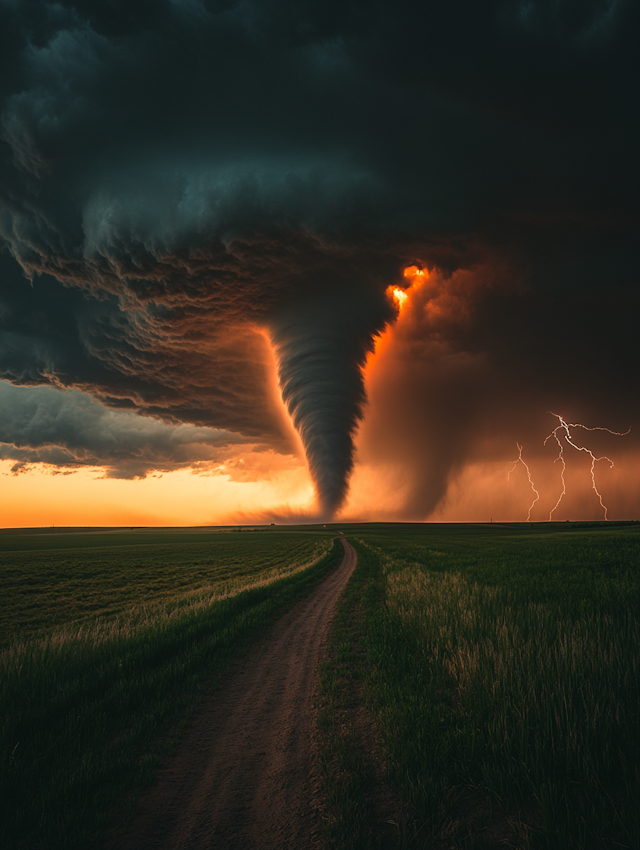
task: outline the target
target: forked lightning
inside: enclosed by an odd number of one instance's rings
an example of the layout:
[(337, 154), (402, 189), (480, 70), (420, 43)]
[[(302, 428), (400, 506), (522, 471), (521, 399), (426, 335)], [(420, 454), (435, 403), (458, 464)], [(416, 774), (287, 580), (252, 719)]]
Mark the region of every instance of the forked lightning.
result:
[(513, 467), (508, 471), (507, 480), (509, 480), (511, 474), (519, 463), (523, 465), (527, 473), (528, 479), (535, 496), (535, 497), (529, 508), (527, 518), (527, 522), (530, 522), (531, 512), (534, 506), (540, 498), (540, 495), (534, 485), (529, 467), (522, 457), (522, 447), (518, 442), (517, 445), (519, 452), (518, 458), (513, 463)]
[[(604, 513), (604, 519), (608, 521), (608, 509), (597, 486), (595, 474), (595, 466), (598, 461), (607, 461), (611, 469), (615, 466), (613, 460), (607, 456), (596, 456), (589, 448), (577, 444), (570, 430), (578, 428), (588, 431), (603, 431), (615, 436), (625, 436), (630, 432), (630, 428), (624, 432), (617, 432), (604, 427), (593, 427), (585, 426), (579, 423), (567, 423), (563, 416), (550, 411), (550, 415), (557, 418), (559, 423), (544, 440), (544, 445), (554, 438), (558, 446), (558, 454), (553, 463), (561, 462), (561, 479), (562, 489), (556, 503), (549, 513), (550, 522), (566, 493), (566, 482), (565, 478), (566, 464), (564, 449), (564, 443), (578, 451), (587, 453), (591, 460), (590, 472), (593, 490), (597, 496)], [(507, 480), (520, 462), (527, 472), (528, 479), (535, 496), (528, 510), (527, 522), (530, 521), (532, 509), (541, 497), (534, 485), (529, 467), (522, 457), (522, 447), (517, 443), (519, 454), (508, 473)]]

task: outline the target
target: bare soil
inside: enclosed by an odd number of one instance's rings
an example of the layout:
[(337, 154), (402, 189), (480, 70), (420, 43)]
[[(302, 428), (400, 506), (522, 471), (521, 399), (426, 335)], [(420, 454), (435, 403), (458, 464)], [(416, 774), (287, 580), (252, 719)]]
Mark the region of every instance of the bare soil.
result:
[(313, 698), (317, 683), (317, 670), (325, 645), (327, 633), (338, 599), (356, 564), (356, 552), (346, 540), (341, 540), (345, 550), (341, 566), (329, 575), (308, 598), (298, 603), (271, 628), (265, 640), (255, 647), (239, 662), (195, 718), (172, 761), (160, 772), (158, 781), (142, 799), (138, 813), (126, 831), (108, 843), (113, 850), (250, 850), (300, 850), (317, 845), (321, 837), (314, 800), (316, 785), (313, 752)]

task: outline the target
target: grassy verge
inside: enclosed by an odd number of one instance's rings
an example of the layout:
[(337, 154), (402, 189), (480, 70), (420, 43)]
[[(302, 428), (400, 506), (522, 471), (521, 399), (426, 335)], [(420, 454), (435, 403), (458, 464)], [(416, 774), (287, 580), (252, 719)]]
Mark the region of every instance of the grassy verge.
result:
[[(405, 818), (398, 833), (398, 846), (434, 848), (636, 848), (640, 846), (640, 662), (638, 535), (633, 532), (586, 532), (572, 535), (489, 535), (468, 541), (442, 531), (403, 541), (398, 535), (357, 542), (359, 562), (343, 606), (324, 686), (336, 716), (354, 678), (360, 678), (362, 699), (374, 718), (382, 739), (384, 778), (400, 799)], [(330, 837), (336, 847), (385, 845), (379, 833), (366, 835), (368, 785), (373, 771), (355, 734), (349, 743), (321, 713), (326, 785), (334, 810)], [(347, 653), (356, 645), (362, 650), (356, 668)], [(348, 844), (352, 832), (362, 844)], [(361, 615), (354, 599), (362, 599)]]
[(398, 813), (398, 801), (390, 792), (384, 780), (384, 757), (378, 733), (370, 715), (363, 707), (363, 689), (368, 670), (361, 643), (364, 609), (362, 600), (368, 600), (376, 591), (370, 571), (360, 561), (339, 603), (329, 634), (327, 660), (321, 665), (318, 712), (317, 718), (320, 744), (320, 764), (325, 790), (324, 826), (329, 846), (338, 850), (370, 850), (399, 846), (399, 837), (403, 822)]
[(35, 638), (5, 650), (0, 661), (0, 796), (3, 812), (0, 824), (0, 844), (7, 848), (47, 848), (64, 850), (95, 845), (96, 835), (115, 818), (124, 816), (135, 794), (152, 780), (160, 759), (172, 748), (180, 727), (206, 690), (212, 688), (232, 657), (260, 634), (286, 607), (308, 594), (326, 573), (340, 562), (343, 548), (336, 541), (317, 561), (284, 577), (260, 582), (255, 586), (200, 604), (172, 605), (155, 609), (157, 616), (131, 617), (113, 630), (85, 620), (81, 629)]

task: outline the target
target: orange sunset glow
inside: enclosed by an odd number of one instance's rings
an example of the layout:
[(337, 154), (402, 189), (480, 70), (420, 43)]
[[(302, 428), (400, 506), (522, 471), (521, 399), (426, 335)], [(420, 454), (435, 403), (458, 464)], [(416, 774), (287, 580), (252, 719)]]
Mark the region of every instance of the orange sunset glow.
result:
[(1, 486), (3, 495), (2, 520), (4, 527), (71, 526), (190, 526), (236, 523), (239, 516), (262, 515), (267, 506), (277, 506), (281, 511), (300, 512), (312, 505), (313, 491), (305, 466), (298, 460), (264, 453), (233, 460), (228, 466), (212, 470), (198, 469), (152, 474), (141, 480), (106, 479), (100, 469), (86, 469), (63, 474), (53, 474), (50, 468), (40, 465), (18, 475), (11, 475), (9, 462), (0, 463)]
[(392, 291), (392, 295), (397, 304), (399, 309), (403, 309), (402, 308), (408, 297), (407, 293), (403, 290), (397, 287), (393, 287), (391, 291)]

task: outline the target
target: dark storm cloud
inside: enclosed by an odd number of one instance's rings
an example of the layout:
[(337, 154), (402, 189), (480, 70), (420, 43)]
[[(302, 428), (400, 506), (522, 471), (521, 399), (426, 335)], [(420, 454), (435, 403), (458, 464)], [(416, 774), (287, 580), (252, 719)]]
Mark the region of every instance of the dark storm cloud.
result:
[[(389, 499), (389, 515), (406, 520), (423, 520), (439, 505), (452, 483), (468, 464), (497, 462), (506, 488), (508, 471), (522, 444), (526, 460), (534, 465), (536, 483), (548, 476), (555, 493), (545, 513), (542, 502), (534, 519), (546, 519), (560, 492), (560, 467), (553, 464), (558, 452), (555, 442), (543, 443), (558, 422), (551, 412), (559, 413), (571, 421), (631, 433), (623, 437), (578, 431), (577, 444), (591, 446), (598, 455), (610, 455), (622, 471), (629, 465), (621, 459), (640, 453), (639, 406), (635, 389), (638, 364), (637, 326), (638, 302), (631, 236), (618, 231), (609, 242), (604, 228), (598, 228), (598, 246), (589, 243), (595, 237), (589, 227), (577, 241), (574, 223), (560, 229), (562, 249), (551, 256), (538, 242), (535, 251), (526, 251), (527, 268), (514, 238), (508, 251), (476, 247), (470, 266), (445, 275), (435, 269), (426, 282), (417, 284), (375, 375), (372, 391), (372, 408), (361, 447), (365, 462), (402, 471), (402, 488)], [(620, 511), (626, 517), (637, 514), (637, 491), (616, 494)], [(483, 478), (478, 472), (476, 502), (483, 502)], [(595, 500), (590, 506), (595, 520), (603, 517)], [(610, 486), (622, 486), (623, 477), (617, 477)], [(569, 451), (570, 468), (577, 461)], [(598, 475), (607, 463), (598, 464)]]
[(171, 427), (150, 417), (143, 417), (132, 412), (109, 410), (82, 393), (72, 390), (63, 392), (49, 387), (19, 388), (0, 380), (0, 458), (14, 460), (16, 470), (25, 464), (44, 463), (66, 467), (106, 466), (109, 477), (129, 478), (143, 476), (151, 470), (180, 468), (196, 461), (215, 461), (227, 447), (243, 442), (237, 435), (217, 430), (186, 425)]
[(2, 284), (0, 295), (0, 376), (17, 384), (69, 386), (95, 394), (108, 406), (141, 410), (174, 423), (187, 422), (210, 427), (229, 428), (286, 450), (280, 417), (267, 390), (263, 338), (246, 329), (227, 327), (224, 320), (196, 307), (168, 310), (156, 306), (123, 310), (116, 296), (95, 297), (61, 285), (47, 275), (37, 278), (29, 286), (9, 257), (0, 257)]
[[(382, 294), (408, 263), (418, 259), (447, 275), (464, 268), (484, 286), (473, 324), (440, 329), (454, 351), (481, 352), (487, 361), (518, 364), (531, 362), (533, 343), (556, 328), (558, 300), (591, 322), (596, 315), (581, 299), (599, 299), (604, 314), (623, 304), (622, 332), (600, 332), (603, 370), (637, 306), (634, 245), (638, 180), (638, 6), (630, 0), (430, 3), (195, 2), (5, 3), (0, 8), (1, 183), (0, 234), (5, 246), (0, 313), (4, 328), (0, 374), (15, 383), (72, 386), (95, 394), (108, 405), (129, 406), (168, 420), (229, 429), (286, 451), (283, 425), (266, 388), (262, 328), (267, 330), (278, 353), (282, 393), (301, 435), (324, 510), (340, 506), (353, 460), (351, 436), (364, 400), (361, 367), (373, 335), (391, 316)], [(438, 398), (445, 421), (441, 432), (467, 439), (444, 391)], [(567, 353), (585, 346), (584, 324), (563, 324), (562, 344)], [(537, 387), (550, 371), (543, 353), (540, 368), (529, 367), (526, 380)], [(509, 285), (495, 296), (492, 278), (509, 266)], [(624, 365), (606, 390), (615, 399), (626, 378)], [(16, 270), (33, 278), (33, 291)]]

